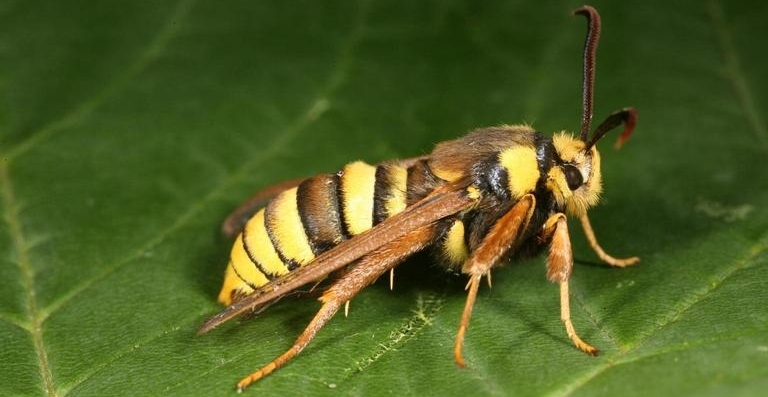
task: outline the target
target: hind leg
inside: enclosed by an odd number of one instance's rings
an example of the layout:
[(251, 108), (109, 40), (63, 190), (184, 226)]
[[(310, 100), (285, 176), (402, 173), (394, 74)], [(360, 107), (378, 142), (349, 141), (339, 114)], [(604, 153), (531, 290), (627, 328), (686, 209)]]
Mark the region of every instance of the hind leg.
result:
[(403, 260), (418, 251), (433, 243), (437, 234), (435, 225), (429, 225), (413, 231), (380, 247), (360, 260), (341, 275), (339, 279), (335, 280), (320, 298), (322, 305), (317, 313), (291, 347), (281, 355), (266, 365), (241, 380), (237, 385), (238, 391), (242, 391), (252, 383), (268, 375), (288, 362), (300, 353), (314, 338), (319, 330), (323, 328), (338, 310), (364, 288), (372, 283), (380, 276), (397, 265)]

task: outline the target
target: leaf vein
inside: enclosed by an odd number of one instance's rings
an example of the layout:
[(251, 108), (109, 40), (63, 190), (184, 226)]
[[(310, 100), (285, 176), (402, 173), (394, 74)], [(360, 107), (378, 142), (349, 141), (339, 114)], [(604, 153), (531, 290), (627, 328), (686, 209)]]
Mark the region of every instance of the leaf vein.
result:
[(750, 267), (754, 260), (768, 249), (768, 234), (762, 237), (748, 252), (746, 256), (726, 267), (719, 273), (714, 276), (708, 284), (693, 292), (688, 299), (684, 299), (677, 309), (660, 322), (649, 332), (635, 344), (635, 349), (651, 339), (652, 336), (663, 329), (667, 326), (675, 322), (686, 312), (696, 305), (703, 301), (714, 291), (721, 287), (725, 281), (738, 272)]
[[(136, 341), (130, 345), (118, 350), (115, 350), (113, 354), (98, 364), (91, 366), (89, 370), (85, 371), (75, 378), (72, 384), (61, 387), (60, 397), (64, 397), (93, 377), (101, 371), (107, 369), (109, 365), (131, 354), (140, 350), (142, 346), (150, 343), (173, 332), (180, 330), (181, 326), (173, 326), (170, 330), (166, 330), (148, 335), (144, 338)], [(196, 312), (194, 315), (180, 321), (183, 324), (190, 323), (200, 315)]]
[[(766, 234), (751, 248), (746, 256), (727, 267), (705, 286), (692, 293), (689, 299), (682, 300), (682, 304), (649, 332), (642, 336), (640, 340), (628, 349), (620, 351), (603, 364), (592, 368), (561, 388), (547, 395), (552, 396), (565, 396), (571, 394), (603, 373), (619, 364), (635, 361), (640, 358), (631, 358), (630, 354), (636, 352), (646, 342), (652, 339), (655, 334), (676, 321), (686, 312), (694, 306), (703, 301), (713, 291), (721, 287), (724, 282), (739, 271), (749, 268), (754, 262), (753, 260), (768, 251), (768, 234)], [(666, 353), (669, 349), (663, 349), (647, 355), (641, 355), (643, 358)]]
[(143, 71), (159, 56), (179, 30), (182, 24), (179, 22), (184, 20), (195, 0), (179, 0), (174, 10), (169, 17), (164, 27), (156, 34), (143, 53), (118, 76), (111, 84), (107, 84), (90, 98), (77, 105), (71, 112), (58, 119), (51, 122), (31, 134), (25, 139), (9, 150), (5, 156), (9, 161), (19, 157), (61, 131), (76, 124), (85, 118), (117, 92), (127, 86), (129, 82)]
[(48, 397), (55, 397), (57, 394), (43, 335), (43, 318), (40, 313), (35, 289), (35, 273), (30, 260), (28, 251), (29, 247), (27, 243), (20, 217), (19, 208), (9, 173), (9, 161), (0, 163), (0, 182), (2, 186), (2, 203), (5, 210), (4, 220), (8, 228), (13, 249), (16, 253), (16, 260), (21, 276), (21, 281), (24, 289), (27, 314), (29, 318), (29, 328), (24, 328), (29, 332), (34, 348), (43, 389)]
[(719, 3), (714, 0), (708, 1), (708, 12), (714, 29), (723, 58), (726, 76), (732, 86), (734, 93), (754, 136), (760, 143), (764, 151), (768, 151), (768, 130), (765, 124), (756, 108), (750, 88), (741, 65), (739, 56), (734, 44), (731, 33), (726, 23), (724, 13)]
[(426, 327), (431, 325), (433, 320), (444, 305), (445, 299), (436, 293), (432, 293), (425, 298), (421, 295), (417, 298), (416, 305), (416, 309), (412, 311), (412, 315), (397, 329), (393, 331), (387, 336), (386, 341), (380, 343), (376, 349), (369, 355), (359, 360), (351, 367), (344, 369), (345, 379), (349, 378), (354, 374), (363, 371), (389, 352), (396, 351), (398, 347), (404, 345), (417, 336)]
[(613, 344), (615, 348), (619, 349), (621, 348), (621, 344), (617, 337), (612, 333), (608, 331), (604, 325), (600, 322), (599, 318), (593, 311), (589, 310), (588, 306), (584, 302), (578, 294), (572, 294), (571, 297), (587, 316), (590, 322), (597, 328), (604, 338), (609, 340)]
[(283, 132), (279, 134), (277, 139), (271, 141), (271, 145), (262, 151), (263, 155), (245, 162), (236, 170), (232, 172), (208, 193), (182, 213), (166, 228), (162, 230), (132, 253), (122, 256), (122, 260), (103, 267), (101, 272), (83, 281), (61, 297), (50, 304), (42, 313), (41, 318), (45, 319), (66, 305), (79, 295), (98, 282), (104, 279), (128, 263), (140, 257), (147, 251), (161, 244), (177, 230), (181, 228), (206, 208), (208, 203), (214, 201), (239, 180), (248, 175), (248, 171), (279, 153), (281, 149), (288, 145), (298, 134), (320, 118), (330, 107), (328, 97), (338, 90), (345, 80), (344, 76), (350, 65), (352, 51), (361, 40), (365, 17), (365, 13), (360, 13), (356, 27), (350, 34), (349, 38), (340, 55), (341, 61), (335, 63), (337, 66), (328, 77), (325, 90), (309, 103), (308, 107)]

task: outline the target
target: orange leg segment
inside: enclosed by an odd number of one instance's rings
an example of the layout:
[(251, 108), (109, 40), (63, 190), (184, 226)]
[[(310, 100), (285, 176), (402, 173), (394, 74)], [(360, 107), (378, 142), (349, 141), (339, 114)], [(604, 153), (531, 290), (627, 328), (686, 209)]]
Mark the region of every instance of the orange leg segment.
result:
[(602, 260), (611, 266), (618, 267), (624, 267), (634, 265), (640, 261), (640, 257), (616, 258), (606, 253), (599, 244), (592, 227), (587, 214), (585, 213), (580, 218), (581, 223), (586, 237), (591, 247), (600, 258)]
[(535, 208), (535, 196), (526, 194), (513, 207), (496, 222), (483, 240), (463, 265), (462, 272), (469, 275), (470, 279), (467, 285), (468, 293), (467, 300), (461, 318), (459, 327), (454, 346), (454, 359), (458, 366), (465, 367), (465, 361), (462, 354), (464, 337), (467, 331), (473, 308), (479, 288), (480, 282), (483, 276), (487, 277), (490, 285), (490, 269), (511, 249), (517, 244), (526, 228)]
[(288, 362), (297, 355), (313, 340), (317, 333), (333, 316), (341, 307), (363, 289), (372, 283), (380, 276), (393, 268), (403, 260), (409, 256), (433, 243), (437, 234), (435, 225), (428, 225), (415, 230), (380, 247), (366, 256), (360, 259), (358, 263), (353, 265), (336, 280), (331, 285), (320, 298), (322, 305), (318, 312), (295, 342), (292, 347), (271, 362), (239, 381), (236, 388), (240, 392), (254, 382), (268, 375)]
[[(563, 321), (568, 336), (577, 348), (591, 355), (597, 355), (598, 350), (581, 339), (576, 332), (571, 320), (570, 313), (569, 279), (572, 272), (573, 264), (573, 257), (567, 225), (567, 221), (564, 214), (556, 214), (546, 221), (545, 227), (549, 228), (553, 228), (551, 244), (547, 262), (547, 276), (550, 281), (559, 283), (560, 289), (561, 321)], [(550, 232), (545, 230), (545, 234)]]

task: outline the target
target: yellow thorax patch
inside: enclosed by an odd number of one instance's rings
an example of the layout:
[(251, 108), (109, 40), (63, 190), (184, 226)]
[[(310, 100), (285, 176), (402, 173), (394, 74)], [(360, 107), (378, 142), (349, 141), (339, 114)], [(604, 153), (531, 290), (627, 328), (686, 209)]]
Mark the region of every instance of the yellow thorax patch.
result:
[(519, 198), (526, 194), (534, 191), (540, 175), (535, 151), (532, 147), (524, 146), (517, 146), (502, 151), (499, 155), (499, 162), (507, 171), (509, 188), (510, 192), (515, 199)]

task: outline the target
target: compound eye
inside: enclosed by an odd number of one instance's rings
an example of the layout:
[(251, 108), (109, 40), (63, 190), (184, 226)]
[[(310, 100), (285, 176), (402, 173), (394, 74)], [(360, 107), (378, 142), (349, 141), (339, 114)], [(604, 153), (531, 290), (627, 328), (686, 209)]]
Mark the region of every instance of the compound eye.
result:
[(566, 179), (568, 186), (572, 191), (578, 189), (583, 184), (583, 180), (582, 175), (578, 168), (571, 164), (566, 164), (562, 166)]

